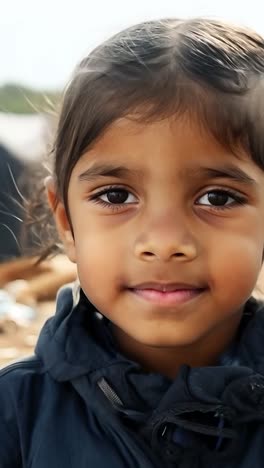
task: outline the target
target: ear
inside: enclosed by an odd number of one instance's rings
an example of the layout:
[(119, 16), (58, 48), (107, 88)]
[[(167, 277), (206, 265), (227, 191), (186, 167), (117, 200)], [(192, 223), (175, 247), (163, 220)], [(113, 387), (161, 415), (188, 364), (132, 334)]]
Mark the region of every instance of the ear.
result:
[(48, 202), (54, 217), (56, 224), (58, 233), (61, 240), (64, 246), (65, 251), (67, 256), (72, 262), (76, 263), (76, 259), (75, 244), (74, 238), (72, 230), (66, 211), (64, 204), (58, 199), (56, 189), (55, 183), (53, 177), (50, 176), (45, 179), (45, 185)]

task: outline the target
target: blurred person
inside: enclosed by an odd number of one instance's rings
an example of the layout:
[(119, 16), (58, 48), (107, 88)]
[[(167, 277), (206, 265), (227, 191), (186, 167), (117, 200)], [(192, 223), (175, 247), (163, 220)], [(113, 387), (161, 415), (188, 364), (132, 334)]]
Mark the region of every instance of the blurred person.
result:
[(20, 179), (25, 176), (28, 167), (20, 160), (13, 155), (10, 151), (0, 144), (0, 262), (5, 261), (18, 256), (21, 255), (20, 237), (22, 230), (24, 210), (23, 209), (23, 201), (18, 187)]
[(263, 304), (252, 297), (263, 261), (264, 243), (264, 161), (263, 113), (264, 39), (251, 30), (210, 19), (167, 20), (141, 23), (114, 36), (82, 60), (65, 92), (54, 147), (53, 173), (46, 181), (48, 199), (66, 254), (77, 266), (80, 285), (62, 288), (58, 296), (56, 313), (43, 328), (33, 357), (6, 367), (0, 376), (0, 468), (88, 468), (221, 467), (262, 468), (264, 453), (263, 373), (264, 331)]

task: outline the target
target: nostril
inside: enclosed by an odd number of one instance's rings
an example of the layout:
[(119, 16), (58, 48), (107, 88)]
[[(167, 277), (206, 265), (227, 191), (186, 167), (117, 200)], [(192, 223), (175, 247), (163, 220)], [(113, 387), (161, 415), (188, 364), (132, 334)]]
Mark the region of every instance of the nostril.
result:
[(175, 257), (184, 257), (185, 256), (184, 253), (176, 253), (172, 255)]

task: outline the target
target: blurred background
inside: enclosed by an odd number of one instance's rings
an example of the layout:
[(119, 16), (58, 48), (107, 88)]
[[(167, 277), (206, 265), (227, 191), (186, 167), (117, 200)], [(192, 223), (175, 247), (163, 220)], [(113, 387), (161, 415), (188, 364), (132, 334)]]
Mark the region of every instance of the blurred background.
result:
[[(0, 4), (0, 55), (1, 59), (0, 74), (0, 366), (32, 353), (40, 328), (45, 320), (53, 313), (56, 293), (61, 285), (76, 279), (75, 267), (62, 255), (36, 266), (31, 247), (42, 246), (37, 234), (34, 239), (29, 235), (25, 206), (42, 183), (38, 177), (47, 158), (56, 124), (56, 108), (59, 104), (62, 91), (78, 61), (98, 44), (123, 28), (144, 20), (171, 16), (178, 17), (204, 16), (222, 18), (252, 27), (264, 35), (264, 4), (259, 0), (247, 2), (224, 0), (218, 1), (186, 0), (182, 2), (175, 0), (96, 0), (76, 0), (67, 2), (55, 0), (38, 1), (34, 0), (2, 0)], [(43, 210), (40, 203), (40, 215)]]

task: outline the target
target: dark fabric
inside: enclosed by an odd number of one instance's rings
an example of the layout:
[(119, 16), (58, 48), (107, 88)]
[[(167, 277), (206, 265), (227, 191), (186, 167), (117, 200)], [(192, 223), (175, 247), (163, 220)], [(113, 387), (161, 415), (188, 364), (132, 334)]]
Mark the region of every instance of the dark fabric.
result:
[(238, 334), (231, 346), (220, 358), (216, 366), (197, 368), (182, 367), (174, 381), (157, 374), (143, 372), (139, 365), (122, 355), (112, 336), (110, 322), (96, 312), (80, 290), (66, 287), (58, 295), (56, 315), (48, 320), (41, 333), (36, 348), (36, 355), (30, 359), (9, 366), (0, 372), (0, 468), (90, 468), (153, 468), (158, 467), (205, 468), (259, 468), (263, 466), (264, 444), (264, 313), (262, 304), (250, 299), (246, 305)]

